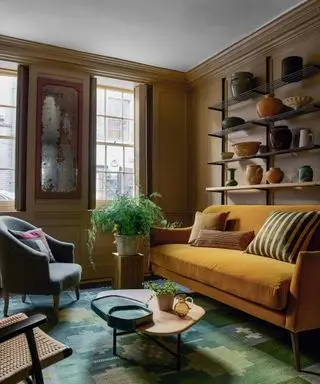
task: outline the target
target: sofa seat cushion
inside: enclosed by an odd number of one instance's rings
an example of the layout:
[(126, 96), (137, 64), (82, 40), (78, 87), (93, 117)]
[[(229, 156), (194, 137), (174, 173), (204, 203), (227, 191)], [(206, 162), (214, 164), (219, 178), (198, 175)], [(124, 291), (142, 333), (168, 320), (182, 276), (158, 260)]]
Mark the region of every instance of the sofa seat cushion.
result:
[(244, 253), (244, 251), (214, 248), (196, 248), (189, 245), (181, 244), (168, 244), (154, 247), (151, 248), (151, 262), (178, 274), (229, 293), (272, 309), (279, 310), (284, 309), (287, 303), (290, 284), (294, 269), (294, 265), (265, 257)]

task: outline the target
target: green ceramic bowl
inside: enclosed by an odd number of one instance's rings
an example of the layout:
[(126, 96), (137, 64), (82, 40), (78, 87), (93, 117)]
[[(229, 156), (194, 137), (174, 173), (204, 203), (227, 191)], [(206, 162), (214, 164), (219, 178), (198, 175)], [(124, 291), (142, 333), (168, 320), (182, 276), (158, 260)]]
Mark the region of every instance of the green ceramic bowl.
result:
[(222, 125), (223, 129), (230, 128), (236, 126), (241, 125), (245, 123), (245, 120), (239, 117), (227, 117), (222, 121)]

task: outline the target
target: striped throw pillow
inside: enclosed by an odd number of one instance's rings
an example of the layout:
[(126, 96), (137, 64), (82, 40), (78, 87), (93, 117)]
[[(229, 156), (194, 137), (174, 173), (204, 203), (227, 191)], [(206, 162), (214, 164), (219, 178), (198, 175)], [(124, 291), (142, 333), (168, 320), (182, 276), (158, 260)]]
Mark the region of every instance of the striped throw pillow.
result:
[(299, 252), (307, 249), (310, 240), (319, 223), (319, 215), (317, 211), (301, 212), (293, 212), (274, 211), (270, 215), (254, 239), (249, 245), (246, 251), (248, 253), (264, 256), (291, 263), (295, 263)]
[(245, 250), (250, 242), (254, 237), (254, 231), (247, 231), (249, 232), (241, 231), (224, 231), (208, 230), (204, 229), (200, 231), (198, 237), (192, 245), (199, 247), (209, 247), (230, 249), (239, 250)]

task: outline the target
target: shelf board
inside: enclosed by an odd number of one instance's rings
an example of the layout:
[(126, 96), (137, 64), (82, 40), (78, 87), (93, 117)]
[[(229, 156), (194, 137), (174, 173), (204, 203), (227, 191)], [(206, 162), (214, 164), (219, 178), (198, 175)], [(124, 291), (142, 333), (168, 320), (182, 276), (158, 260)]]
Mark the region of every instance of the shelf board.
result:
[(276, 89), (283, 87), (283, 86), (309, 78), (319, 73), (320, 73), (320, 64), (311, 64), (304, 67), (303, 69), (293, 73), (286, 77), (288, 81), (284, 81), (281, 79), (277, 79), (269, 83), (265, 83), (234, 98), (229, 99), (223, 102), (218, 103), (213, 105), (207, 108), (212, 110), (221, 111), (225, 109), (229, 106), (234, 105), (246, 100), (253, 99), (259, 96), (264, 95), (271, 92)]
[(268, 117), (259, 119), (251, 120), (243, 124), (228, 128), (218, 131), (207, 134), (212, 137), (216, 137), (221, 138), (230, 133), (252, 128), (258, 126), (262, 127), (266, 127), (270, 123), (271, 123), (283, 120), (289, 120), (298, 116), (312, 113), (320, 111), (320, 102), (315, 102), (295, 110), (293, 109), (282, 113), (278, 115)]
[(320, 145), (313, 145), (311, 146), (301, 147), (288, 149), (284, 150), (267, 152), (262, 154), (259, 154), (248, 156), (239, 157), (226, 160), (220, 160), (207, 163), (210, 165), (223, 165), (227, 163), (238, 162), (239, 162), (251, 159), (260, 158), (265, 158), (286, 154), (297, 153), (305, 151), (310, 151), (320, 149)]
[(237, 191), (264, 190), (285, 189), (292, 188), (297, 189), (309, 187), (315, 187), (320, 186), (320, 181), (316, 181), (314, 182), (292, 183), (265, 184), (245, 185), (240, 185), (232, 187), (227, 186), (221, 187), (207, 187), (206, 190), (208, 192), (214, 192)]

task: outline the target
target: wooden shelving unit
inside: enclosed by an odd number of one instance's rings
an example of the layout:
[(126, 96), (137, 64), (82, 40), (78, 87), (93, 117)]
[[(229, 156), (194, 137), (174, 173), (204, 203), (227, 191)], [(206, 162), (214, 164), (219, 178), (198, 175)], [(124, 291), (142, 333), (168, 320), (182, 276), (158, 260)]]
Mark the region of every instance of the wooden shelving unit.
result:
[(267, 152), (265, 153), (248, 156), (238, 157), (226, 160), (220, 160), (207, 163), (210, 165), (223, 165), (228, 163), (245, 161), (248, 160), (258, 158), (262, 158), (262, 159), (276, 156), (280, 155), (297, 153), (307, 151), (319, 150), (320, 149), (320, 145), (313, 145), (311, 146), (301, 147), (284, 150)]
[(298, 189), (314, 187), (319, 187), (320, 185), (320, 181), (315, 181), (317, 182), (286, 183), (272, 184), (266, 184), (244, 185), (240, 185), (232, 187), (228, 186), (218, 187), (207, 187), (206, 190), (208, 192), (224, 192), (229, 191), (227, 192), (246, 191), (259, 190), (266, 191), (264, 190), (287, 189), (289, 188), (294, 189)]

